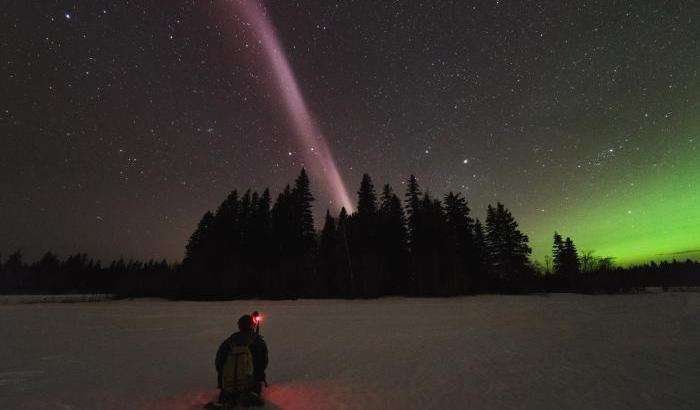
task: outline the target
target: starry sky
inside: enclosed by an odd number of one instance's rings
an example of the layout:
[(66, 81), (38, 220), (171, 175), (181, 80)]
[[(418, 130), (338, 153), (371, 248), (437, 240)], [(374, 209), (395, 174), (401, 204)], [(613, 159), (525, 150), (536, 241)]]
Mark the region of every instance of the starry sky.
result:
[(34, 2), (11, 0), (0, 14), (0, 246), (3, 255), (20, 248), (31, 261), (49, 249), (62, 256), (81, 251), (108, 261), (117, 257), (181, 259), (187, 239), (204, 211), (215, 209), (231, 189), (270, 187), (274, 195), (297, 175), (303, 163), (311, 172), (317, 219), (329, 208), (337, 212), (345, 190), (354, 203), (362, 173), (369, 172), (377, 186), (389, 182), (403, 195), (405, 178), (415, 173), (422, 187), (438, 197), (450, 190), (464, 193), (479, 218), (488, 203), (505, 202), (531, 239), (534, 260), (548, 254), (554, 229), (572, 238), (579, 248), (628, 264), (650, 259), (700, 258), (700, 3), (689, 1), (381, 1), (369, 0), (259, 1), (251, 0), (50, 1)]

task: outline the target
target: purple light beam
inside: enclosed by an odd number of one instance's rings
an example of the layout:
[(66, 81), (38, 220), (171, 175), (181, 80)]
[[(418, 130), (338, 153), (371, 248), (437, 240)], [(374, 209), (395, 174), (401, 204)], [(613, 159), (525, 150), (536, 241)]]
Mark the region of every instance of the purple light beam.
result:
[(352, 212), (352, 204), (343, 180), (338, 170), (330, 149), (323, 136), (304, 99), (281, 44), (268, 17), (256, 0), (237, 0), (233, 2), (248, 21), (254, 33), (260, 42), (270, 65), (297, 138), (302, 148), (304, 162), (309, 165), (308, 169), (311, 175), (318, 180), (324, 181), (334, 204), (345, 207), (348, 212)]

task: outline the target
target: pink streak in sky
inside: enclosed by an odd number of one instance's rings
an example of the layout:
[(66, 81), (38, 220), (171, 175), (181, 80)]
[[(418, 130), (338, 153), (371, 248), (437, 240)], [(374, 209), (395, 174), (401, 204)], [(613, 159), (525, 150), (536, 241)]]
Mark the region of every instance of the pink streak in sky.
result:
[(325, 181), (334, 203), (338, 207), (343, 206), (351, 213), (352, 205), (347, 190), (333, 158), (332, 154), (318, 126), (306, 104), (297, 82), (272, 25), (266, 14), (256, 0), (237, 0), (233, 2), (248, 21), (254, 33), (260, 42), (270, 65), (297, 137), (301, 145), (305, 161), (312, 176)]

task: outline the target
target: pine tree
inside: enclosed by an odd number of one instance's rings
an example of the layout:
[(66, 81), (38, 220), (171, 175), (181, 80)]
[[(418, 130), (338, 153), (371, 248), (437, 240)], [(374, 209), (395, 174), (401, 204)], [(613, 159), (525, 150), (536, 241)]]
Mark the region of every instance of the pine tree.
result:
[(312, 209), (312, 204), (314, 198), (311, 192), (309, 177), (303, 167), (300, 174), (296, 180), (292, 192), (293, 213), (296, 232), (299, 237), (303, 239), (305, 249), (313, 249), (315, 246), (315, 233)]
[(338, 285), (341, 296), (352, 297), (357, 296), (357, 287), (352, 262), (349, 242), (350, 218), (344, 206), (339, 212), (337, 229), (340, 246), (340, 258), (344, 260), (343, 269), (339, 269), (337, 278), (335, 282)]
[(274, 253), (272, 249), (271, 216), (271, 199), (269, 189), (266, 188), (260, 196), (254, 201), (255, 205), (251, 223), (251, 239), (253, 251), (254, 277), (253, 293), (258, 296), (271, 296), (271, 277), (272, 267), (271, 258)]
[(232, 262), (232, 270), (226, 273), (233, 282), (232, 287), (234, 288), (233, 293), (229, 296), (242, 297), (249, 297), (258, 296), (256, 276), (258, 273), (255, 259), (257, 227), (255, 226), (255, 222), (259, 198), (259, 194), (248, 189), (241, 198), (238, 216), (238, 236), (235, 251), (234, 258)]
[(211, 228), (214, 222), (214, 215), (209, 211), (207, 211), (200, 220), (197, 227), (191, 236), (186, 246), (186, 254), (182, 264), (188, 267), (193, 264), (199, 265), (203, 265), (207, 260), (211, 237), (210, 239)]
[(470, 216), (470, 210), (465, 199), (458, 193), (449, 192), (444, 198), (444, 205), (447, 233), (446, 249), (450, 274), (448, 278), (448, 288), (452, 294), (463, 293), (473, 288), (475, 281), (475, 273), (478, 269), (477, 254), (474, 239), (474, 222)]
[(26, 268), (21, 250), (18, 250), (11, 254), (10, 254), (4, 265), (5, 279), (4, 284), (7, 288), (9, 292), (24, 292), (24, 275)]
[(406, 219), (401, 201), (388, 184), (383, 186), (379, 211), (380, 216), (379, 231), (379, 241), (382, 250), (380, 261), (382, 265), (382, 269), (385, 273), (384, 283), (380, 285), (380, 293), (385, 294), (405, 294), (408, 289), (408, 278), (405, 272), (405, 264), (408, 257)]
[(338, 232), (335, 220), (330, 214), (330, 210), (327, 210), (324, 223), (319, 242), (318, 264), (319, 278), (320, 296), (333, 297), (339, 296), (336, 281), (338, 274), (339, 264), (338, 266), (337, 251), (339, 248)]
[(491, 287), (490, 279), (491, 277), (489, 269), (491, 265), (489, 258), (488, 248), (486, 243), (486, 239), (483, 225), (477, 217), (474, 224), (474, 241), (476, 257), (477, 270), (475, 274), (475, 279), (476, 283), (475, 286), (477, 290), (483, 290), (490, 289)]
[(299, 283), (294, 276), (296, 271), (295, 260), (296, 249), (299, 245), (296, 241), (299, 241), (295, 228), (291, 189), (288, 184), (283, 191), (278, 196), (273, 206), (271, 213), (271, 220), (273, 251), (271, 256), (271, 260), (273, 264), (271, 274), (271, 297), (293, 296), (293, 291), (292, 287)]
[(406, 200), (407, 230), (408, 228), (409, 243), (414, 242), (415, 233), (418, 228), (419, 222), (421, 203), (421, 191), (416, 178), (414, 175), (410, 175), (407, 183)]
[[(238, 259), (240, 254), (242, 220), (241, 216), (242, 202), (237, 191), (233, 190), (218, 207), (211, 230), (212, 244), (212, 254), (209, 268), (202, 276), (202, 281), (205, 287), (203, 297), (232, 297), (241, 295), (243, 288), (239, 277), (241, 266)], [(249, 192), (244, 195), (248, 197), (246, 202), (249, 202)]]
[(46, 252), (39, 261), (32, 265), (32, 270), (35, 273), (37, 281), (37, 289), (41, 292), (47, 292), (54, 293), (58, 292), (61, 278), (59, 277), (60, 261), (57, 256), (50, 252)]
[(519, 288), (523, 286), (531, 274), (528, 257), (531, 252), (527, 235), (519, 231), (517, 223), (511, 213), (499, 202), (495, 208), (489, 205), (487, 210), (486, 231), (486, 240), (491, 266), (497, 280), (507, 283), (509, 287)]
[(581, 265), (576, 248), (572, 240), (568, 237), (564, 240), (562, 240), (562, 236), (555, 231), (553, 242), (553, 249), (552, 247), (554, 272), (559, 275), (562, 275), (568, 278), (569, 286), (575, 285), (570, 281), (581, 269)]
[(409, 254), (405, 264), (406, 268), (405, 277), (409, 278), (409, 282), (407, 290), (409, 294), (418, 294), (421, 285), (419, 282), (422, 276), (419, 270), (421, 261), (419, 260), (421, 256), (420, 230), (422, 225), (421, 192), (419, 185), (415, 176), (410, 174), (407, 184), (407, 188), (405, 196), (405, 207), (407, 223), (407, 233)]
[(368, 174), (363, 174), (363, 176), (358, 193), (358, 209), (357, 213), (359, 218), (374, 218), (377, 213), (377, 196), (371, 178)]
[(572, 240), (568, 236), (564, 242), (563, 248), (565, 256), (565, 270), (564, 274), (574, 276), (580, 272), (580, 262), (576, 248)]
[(309, 296), (309, 289), (314, 287), (313, 282), (315, 275), (315, 263), (314, 258), (316, 251), (316, 237), (311, 204), (314, 200), (311, 190), (308, 175), (303, 167), (295, 182), (291, 195), (292, 226), (293, 240), (292, 244), (293, 254), (293, 270), (291, 278), (289, 291), (291, 295), (300, 296)]
[(553, 270), (555, 274), (562, 274), (563, 270), (564, 262), (564, 243), (562, 238), (560, 234), (555, 231), (554, 234), (553, 239), (552, 256)]
[(384, 283), (384, 274), (379, 265), (378, 220), (379, 216), (377, 204), (377, 198), (373, 183), (369, 175), (364, 173), (358, 192), (358, 200), (357, 213), (353, 216), (350, 233), (351, 253), (359, 292), (362, 297), (373, 297), (378, 295), (380, 284)]
[(425, 296), (448, 294), (445, 267), (445, 246), (446, 224), (441, 202), (433, 198), (426, 192), (422, 197), (419, 209), (419, 222), (415, 228), (413, 240), (411, 244), (412, 262), (415, 269), (415, 282), (417, 294)]

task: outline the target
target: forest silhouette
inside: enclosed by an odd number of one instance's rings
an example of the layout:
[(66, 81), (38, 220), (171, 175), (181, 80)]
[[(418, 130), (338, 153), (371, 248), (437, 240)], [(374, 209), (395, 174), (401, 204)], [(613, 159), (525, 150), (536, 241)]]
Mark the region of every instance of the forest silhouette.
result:
[(390, 295), (417, 296), (451, 296), (482, 293), (574, 292), (602, 293), (638, 291), (646, 287), (668, 287), (700, 286), (700, 263), (688, 260), (656, 263), (627, 267), (615, 267), (611, 257), (596, 257), (591, 251), (579, 252), (572, 239), (554, 232), (552, 254), (543, 267), (531, 262), (528, 236), (520, 231), (516, 220), (504, 204), (488, 205), (484, 222), (472, 217), (467, 201), (460, 193), (449, 192), (440, 199), (423, 191), (412, 174), (407, 181), (403, 199), (387, 184), (378, 193), (369, 175), (364, 174), (357, 195), (357, 211), (351, 214), (343, 208), (336, 217), (327, 210), (322, 229), (316, 232), (312, 210), (313, 197), (307, 173), (303, 168), (292, 186), (287, 185), (273, 203), (270, 192), (232, 191), (214, 212), (208, 211), (202, 217), (186, 245), (186, 255), (181, 263), (172, 265), (163, 260), (145, 262), (117, 260), (106, 266), (82, 253), (61, 260), (50, 252), (34, 263), (26, 264), (19, 250), (0, 262), (0, 293), (113, 293), (123, 297), (165, 297), (174, 299), (307, 298), (371, 298)]

